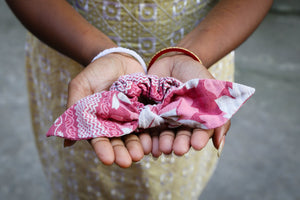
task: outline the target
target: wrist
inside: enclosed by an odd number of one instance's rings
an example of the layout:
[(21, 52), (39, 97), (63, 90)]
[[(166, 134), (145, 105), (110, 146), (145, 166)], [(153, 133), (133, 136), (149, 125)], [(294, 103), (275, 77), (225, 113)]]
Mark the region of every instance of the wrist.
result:
[(148, 65), (148, 70), (154, 63), (155, 62), (160, 58), (165, 57), (170, 57), (178, 55), (184, 55), (191, 58), (196, 61), (200, 63), (202, 66), (202, 61), (200, 59), (196, 54), (189, 50), (181, 47), (167, 47), (169, 48), (165, 48), (159, 51), (153, 56)]
[[(130, 68), (134, 68), (138, 66), (139, 68), (143, 68), (141, 64), (137, 59), (130, 55), (125, 53), (115, 52), (104, 56), (105, 57), (109, 57), (111, 59), (115, 59), (119, 61), (124, 68), (124, 69), (129, 67)], [(144, 71), (143, 69), (142, 71)]]
[(147, 68), (145, 63), (141, 56), (136, 53), (135, 51), (121, 47), (113, 47), (115, 48), (110, 48), (103, 51), (102, 51), (92, 59), (91, 63), (100, 58), (110, 54), (114, 54), (118, 55), (123, 56), (123, 58), (135, 59), (135, 61), (139, 62), (139, 63), (142, 67), (144, 70), (146, 74), (147, 72)]

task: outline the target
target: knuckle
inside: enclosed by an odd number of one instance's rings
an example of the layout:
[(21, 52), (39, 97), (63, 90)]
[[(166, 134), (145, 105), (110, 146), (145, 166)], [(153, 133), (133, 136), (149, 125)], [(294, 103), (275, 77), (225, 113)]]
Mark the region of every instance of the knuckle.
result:
[(181, 130), (177, 132), (177, 136), (179, 136), (190, 137), (191, 135), (191, 131), (185, 130)]
[(136, 143), (140, 143), (140, 141), (138, 137), (136, 136), (132, 136), (134, 137), (126, 137), (125, 140), (125, 145), (127, 146), (129, 144)]
[(175, 133), (173, 131), (169, 130), (170, 131), (163, 131), (160, 135), (160, 137), (164, 137), (167, 136), (171, 137), (175, 137)]
[(112, 146), (114, 147), (112, 148), (119, 147), (124, 147), (124, 145), (123, 141), (119, 138), (112, 138), (114, 139), (110, 139), (112, 140), (110, 141)]
[(104, 137), (100, 137), (98, 138), (94, 138), (90, 141), (92, 145), (95, 145), (99, 143), (100, 144), (102, 142), (109, 142), (109, 139)]

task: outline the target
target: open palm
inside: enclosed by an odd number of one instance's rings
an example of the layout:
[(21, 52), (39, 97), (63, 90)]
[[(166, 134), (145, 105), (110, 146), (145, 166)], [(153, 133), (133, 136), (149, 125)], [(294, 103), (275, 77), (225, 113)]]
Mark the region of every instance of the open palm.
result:
[[(153, 143), (152, 154), (155, 156), (159, 156), (161, 153), (170, 154), (173, 150), (176, 155), (182, 155), (188, 152), (191, 146), (196, 150), (200, 150), (205, 147), (211, 137), (213, 138), (213, 142), (216, 148), (220, 148), (224, 143), (225, 136), (230, 126), (230, 120), (224, 125), (215, 129), (206, 130), (200, 129), (192, 129), (184, 128), (173, 130), (166, 130), (162, 131), (159, 135), (156, 143)], [(164, 77), (168, 76), (173, 77), (183, 82), (196, 78), (205, 79), (213, 79), (213, 77), (205, 67), (201, 64), (190, 57), (185, 55), (175, 55), (171, 56), (165, 57), (155, 62), (151, 67), (148, 72), (150, 74), (154, 74), (159, 76)]]
[[(81, 99), (92, 94), (103, 91), (108, 90), (109, 88), (120, 76), (134, 73), (143, 72), (143, 69), (139, 62), (138, 62), (130, 56), (116, 53), (112, 53), (96, 60), (90, 64), (69, 83), (69, 88), (67, 108), (71, 106)], [(141, 136), (144, 146), (143, 146), (139, 137), (133, 133), (120, 138), (113, 138), (101, 137), (92, 139), (90, 142), (100, 161), (105, 164), (108, 165), (115, 163), (121, 167), (129, 167), (132, 163), (132, 161), (138, 161), (144, 157), (144, 149), (149, 152), (148, 143), (149, 136), (143, 137), (143, 133)], [(65, 146), (71, 146), (74, 142), (65, 139)]]

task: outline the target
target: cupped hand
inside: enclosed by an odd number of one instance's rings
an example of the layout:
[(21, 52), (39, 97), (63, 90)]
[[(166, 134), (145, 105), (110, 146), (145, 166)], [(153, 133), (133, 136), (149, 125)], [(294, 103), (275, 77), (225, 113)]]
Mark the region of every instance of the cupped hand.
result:
[[(107, 90), (119, 77), (123, 75), (141, 72), (143, 73), (143, 69), (139, 62), (130, 56), (124, 55), (125, 54), (112, 53), (96, 60), (90, 64), (71, 81), (69, 85), (67, 107), (71, 106), (81, 99), (89, 95), (99, 92)], [(134, 134), (130, 134), (121, 138), (113, 138), (101, 137), (90, 140), (90, 143), (99, 159), (103, 164), (108, 165), (115, 163), (121, 167), (129, 167), (133, 161), (138, 161), (143, 158), (144, 152), (148, 153), (151, 151), (148, 140), (152, 138), (146, 134), (141, 134), (140, 138)], [(65, 139), (65, 146), (71, 146), (74, 142)]]
[[(169, 154), (173, 151), (177, 155), (183, 155), (188, 152), (191, 147), (196, 150), (200, 150), (205, 147), (211, 137), (213, 140), (214, 146), (218, 149), (222, 149), (224, 144), (225, 136), (228, 131), (230, 127), (230, 120), (227, 123), (220, 127), (213, 129), (208, 130), (200, 129), (190, 129), (185, 127), (173, 130), (165, 130), (156, 135), (156, 141), (154, 137), (153, 140), (152, 154), (157, 157), (162, 153)], [(157, 75), (160, 77), (164, 77), (168, 76), (173, 77), (183, 82), (196, 78), (205, 79), (212, 79), (214, 78), (209, 72), (206, 67), (197, 61), (186, 55), (174, 55), (164, 57), (154, 63), (149, 70), (147, 74), (152, 74)]]

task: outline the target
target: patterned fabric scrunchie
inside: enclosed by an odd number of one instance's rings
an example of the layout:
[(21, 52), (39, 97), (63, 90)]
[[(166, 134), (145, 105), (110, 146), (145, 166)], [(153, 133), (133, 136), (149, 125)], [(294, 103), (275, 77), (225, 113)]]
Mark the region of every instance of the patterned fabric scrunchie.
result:
[(161, 78), (151, 75), (135, 74), (120, 77), (111, 87), (109, 91), (105, 91), (97, 93), (82, 99), (64, 112), (54, 123), (48, 132), (46, 136), (57, 136), (72, 140), (84, 140), (102, 136), (109, 137), (119, 137), (134, 132), (138, 132), (150, 128), (165, 125), (170, 128), (175, 128), (183, 125), (193, 128), (212, 129), (221, 126), (227, 122), (232, 116), (253, 94), (255, 90), (254, 88), (231, 82), (212, 79), (194, 79), (183, 83), (171, 77)]

